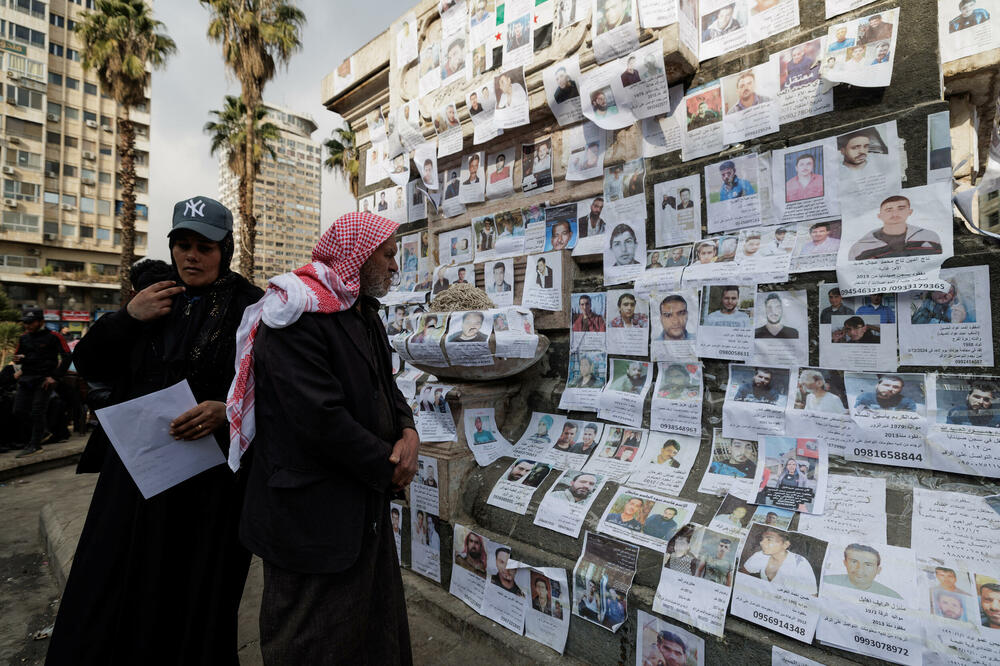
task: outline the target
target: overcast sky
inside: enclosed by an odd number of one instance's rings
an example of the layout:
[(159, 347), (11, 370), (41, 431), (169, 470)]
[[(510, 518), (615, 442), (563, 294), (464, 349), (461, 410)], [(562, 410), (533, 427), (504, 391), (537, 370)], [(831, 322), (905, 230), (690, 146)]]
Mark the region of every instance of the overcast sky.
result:
[[(209, 154), (210, 140), (201, 129), (210, 118), (209, 111), (223, 108), (225, 94), (239, 94), (239, 84), (226, 75), (219, 46), (206, 38), (209, 12), (194, 0), (155, 2), (154, 11), (178, 46), (178, 51), (169, 61), (166, 69), (153, 74), (150, 183), (150, 256), (167, 258), (166, 236), (174, 202), (193, 195), (218, 196), (218, 160)], [(312, 138), (319, 143), (329, 137), (340, 118), (322, 107), (320, 89), (322, 79), (352, 53), (389, 27), (389, 23), (417, 4), (415, 0), (381, 0), (349, 3), (345, 0), (298, 0), (298, 4), (308, 19), (302, 34), (303, 49), (294, 55), (287, 70), (281, 69), (264, 91), (265, 100), (312, 116), (319, 128)], [(337, 216), (355, 207), (344, 183), (324, 168), (322, 186), (322, 220), (324, 229)]]

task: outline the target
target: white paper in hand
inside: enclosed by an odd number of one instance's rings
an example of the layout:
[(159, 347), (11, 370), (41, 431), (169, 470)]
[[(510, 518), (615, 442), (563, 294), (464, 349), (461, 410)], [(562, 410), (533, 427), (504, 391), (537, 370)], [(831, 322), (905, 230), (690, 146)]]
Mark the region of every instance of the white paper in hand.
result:
[(193, 441), (175, 440), (170, 434), (170, 422), (198, 404), (186, 379), (168, 388), (96, 411), (97, 416), (109, 439), (145, 499), (152, 497), (212, 467), (225, 463), (225, 458), (216, 441), (210, 434)]

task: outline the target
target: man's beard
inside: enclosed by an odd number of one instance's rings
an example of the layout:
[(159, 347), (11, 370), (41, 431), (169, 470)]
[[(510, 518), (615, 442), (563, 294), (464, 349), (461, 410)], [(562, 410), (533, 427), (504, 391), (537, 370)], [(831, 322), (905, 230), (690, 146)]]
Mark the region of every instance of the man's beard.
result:
[(388, 294), (389, 286), (384, 286), (384, 282), (374, 266), (367, 262), (361, 266), (359, 278), (360, 286), (359, 294), (378, 299)]

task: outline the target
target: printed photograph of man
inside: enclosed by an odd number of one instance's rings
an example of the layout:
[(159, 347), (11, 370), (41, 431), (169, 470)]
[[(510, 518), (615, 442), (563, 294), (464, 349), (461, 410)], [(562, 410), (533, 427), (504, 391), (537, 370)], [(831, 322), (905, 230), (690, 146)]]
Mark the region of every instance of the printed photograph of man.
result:
[(853, 37), (847, 38), (848, 30), (847, 26), (838, 26), (830, 29), (833, 34), (833, 38), (829, 40), (827, 50), (829, 52), (841, 50), (854, 46), (855, 40)]
[[(946, 424), (957, 425), (983, 427), (996, 429), (1000, 427), (1000, 409), (992, 407), (998, 395), (996, 384), (982, 380), (970, 380), (968, 384), (968, 389), (960, 403), (947, 409), (945, 420)], [(947, 406), (948, 400), (956, 391), (946, 391), (942, 390), (945, 385), (944, 378), (938, 379), (937, 393), (939, 406)]]
[(483, 417), (477, 415), (475, 418), (474, 423), (475, 430), (473, 434), (473, 444), (478, 445), (496, 441), (495, 437), (492, 431), (485, 427), (486, 423)]
[(882, 222), (882, 227), (868, 232), (852, 246), (848, 257), (850, 261), (942, 254), (942, 246), (937, 232), (907, 223), (913, 212), (909, 198), (897, 194), (884, 200), (880, 205), (878, 217)]
[(510, 556), (510, 549), (504, 546), (495, 548), (494, 559), (498, 572), (490, 577), (490, 581), (493, 585), (497, 585), (508, 592), (521, 597), (525, 597), (524, 593), (515, 582), (514, 572), (508, 569), (507, 566)]
[(773, 292), (766, 295), (764, 303), (765, 324), (755, 329), (754, 338), (759, 339), (799, 339), (799, 330), (786, 325), (784, 319), (784, 308), (781, 297)]
[(843, 553), (843, 563), (846, 573), (825, 575), (822, 582), (860, 591), (901, 600), (902, 598), (897, 592), (875, 580), (882, 571), (882, 562), (880, 552), (872, 546), (856, 543), (852, 543), (846, 547)]
[(955, 278), (944, 278), (949, 285), (947, 291), (926, 291), (918, 306), (911, 312), (911, 324), (931, 324), (976, 323), (974, 283), (970, 282), (965, 289), (960, 292), (958, 284)]
[(824, 190), (822, 151), (822, 146), (805, 151), (785, 155), (785, 168), (787, 177), (790, 170), (793, 175), (787, 179), (785, 187), (785, 201), (789, 203), (824, 196)]
[(605, 233), (606, 224), (601, 216), (604, 206), (604, 197), (598, 196), (591, 201), (588, 214), (578, 219), (578, 229), (579, 237), (583, 238), (595, 235), (600, 235)]
[(965, 598), (959, 594), (942, 590), (937, 590), (932, 593), (932, 611), (935, 615), (949, 619), (965, 622), (969, 622), (965, 607)]
[(598, 14), (595, 18), (596, 22), (595, 34), (601, 35), (609, 31), (626, 24), (632, 22), (632, 7), (631, 0), (598, 0), (596, 8)]
[(479, 170), (481, 158), (479, 152), (466, 157), (467, 162), (463, 172), (468, 174), (467, 178), (463, 181), (462, 185), (470, 185), (480, 183), (480, 177)]
[(548, 223), (545, 251), (570, 249), (575, 245), (574, 241), (574, 230), (572, 226), (572, 220), (566, 219), (560, 219), (547, 222)]
[(536, 432), (526, 439), (528, 442), (534, 444), (551, 444), (551, 437), (549, 431), (554, 421), (553, 416), (546, 414), (541, 414), (536, 425)]
[(642, 531), (645, 514), (644, 501), (639, 498), (631, 497), (627, 495), (620, 496), (606, 519), (608, 523), (622, 526), (634, 531)]
[(739, 402), (761, 403), (771, 405), (784, 404), (786, 396), (783, 388), (787, 383), (789, 370), (780, 368), (770, 368), (743, 366), (733, 366), (731, 371), (733, 375), (731, 379), (731, 385), (737, 387), (733, 400)]
[(647, 657), (644, 663), (667, 666), (688, 666), (688, 649), (684, 640), (676, 634), (670, 631), (665, 630), (658, 632), (656, 640), (655, 647), (659, 654), (659, 659), (652, 655)]
[(722, 121), (722, 102), (719, 88), (686, 100), (687, 110), (687, 130), (690, 131), (711, 125)]
[(738, 176), (735, 163), (731, 160), (726, 160), (719, 165), (719, 169), (722, 181), (721, 189), (719, 191), (719, 201), (724, 201), (755, 194), (756, 190), (752, 182)]
[(438, 276), (432, 287), (432, 294), (436, 295), (438, 293), (446, 289), (450, 286), (450, 282), (446, 276), (444, 269), (439, 269)]
[(588, 294), (580, 294), (577, 298), (578, 303), (573, 313), (573, 321), (571, 330), (574, 332), (606, 332), (606, 326), (603, 314), (604, 308), (604, 294), (598, 295), (599, 299), (599, 308), (600, 312), (595, 311), (593, 305), (593, 297)]
[(454, 564), (485, 580), (487, 572), (486, 553), (483, 537), (471, 531), (465, 531), (463, 546), (459, 547), (456, 542), (456, 552), (454, 558)]
[(702, 17), (702, 43), (708, 42), (739, 29), (742, 27), (738, 19), (734, 17), (735, 11), (735, 4), (731, 3), (724, 6), (717, 10)]
[(497, 100), (496, 109), (501, 110), (526, 105), (528, 100), (523, 81), (523, 72), (521, 68), (516, 68), (500, 74), (495, 78), (495, 95)]
[(613, 359), (615, 379), (606, 388), (611, 391), (618, 391), (637, 395), (641, 393), (649, 373), (650, 363), (620, 359)]
[(689, 523), (676, 532), (667, 545), (663, 561), (663, 568), (694, 577), (702, 564), (692, 549), (692, 542), (699, 531), (705, 528)]
[(494, 170), (489, 175), (489, 184), (494, 185), (502, 182), (511, 177), (511, 171), (510, 167), (506, 165), (507, 158), (505, 154), (502, 152), (496, 155), (494, 163)]
[(489, 294), (494, 294), (512, 292), (512, 285), (506, 281), (506, 264), (502, 261), (497, 261), (492, 266), (491, 274), (493, 280), (487, 285), (486, 292)]
[(1000, 630), (1000, 583), (995, 579), (984, 576), (977, 575), (976, 578), (979, 591), (979, 596), (981, 613), (980, 617), (982, 626), (991, 629)]
[(621, 223), (616, 226), (611, 233), (609, 246), (613, 259), (613, 266), (622, 266), (635, 265), (641, 263), (636, 258), (637, 243), (635, 231), (627, 224)]
[(876, 44), (874, 48), (874, 57), (868, 65), (878, 65), (890, 62), (890, 43), (887, 41), (883, 41)]
[(713, 445), (713, 455), (709, 473), (738, 478), (753, 478), (756, 472), (757, 460), (757, 444), (751, 440), (733, 439), (716, 436)]
[(831, 342), (836, 343), (861, 344), (879, 344), (881, 340), (881, 331), (877, 316), (865, 316), (855, 315), (846, 318), (839, 316), (831, 316)]
[(587, 501), (593, 493), (600, 481), (600, 476), (591, 473), (579, 472), (567, 472), (560, 480), (560, 484), (565, 483), (568, 479), (568, 484), (562, 488), (553, 492), (553, 496), (558, 498), (572, 505), (583, 503)]
[(458, 196), (459, 194), (461, 182), (458, 176), (458, 171), (450, 171), (444, 194), (444, 199), (450, 199)]
[(463, 313), (461, 321), (461, 329), (450, 335), (447, 339), (448, 342), (486, 342), (489, 337), (480, 330), (484, 321), (484, 317), (482, 312), (474, 311)]
[(687, 329), (688, 321), (688, 305), (686, 300), (681, 294), (670, 294), (661, 300), (658, 307), (659, 321), (662, 331), (657, 339), (665, 341), (676, 341), (689, 340), (693, 338)]
[(839, 287), (833, 287), (828, 291), (826, 295), (829, 305), (821, 310), (820, 315), (820, 324), (831, 324), (833, 315), (854, 315), (855, 313), (853, 308), (845, 304)]
[(790, 588), (800, 593), (815, 596), (818, 591), (816, 572), (809, 559), (793, 549), (792, 538), (797, 539), (796, 549), (812, 545), (809, 538), (802, 535), (794, 535), (779, 529), (762, 525), (753, 525), (748, 535), (741, 559), (740, 572), (756, 577), (773, 585)]
[(751, 328), (751, 318), (744, 312), (738, 309), (740, 302), (740, 287), (733, 285), (720, 286), (706, 287), (703, 293), (704, 307), (707, 312), (701, 323), (706, 326), (717, 326), (737, 328)]
[(463, 38), (459, 37), (450, 42), (445, 53), (445, 58), (441, 65), (441, 79), (445, 81), (464, 72), (465, 66), (465, 42)]
[[(808, 368), (800, 371), (794, 408), (809, 411), (814, 411), (837, 414), (844, 414), (848, 412), (843, 394), (843, 376), (841, 371), (820, 370)], [(835, 385), (837, 392), (831, 390)], [(829, 379), (823, 373), (830, 375)]]
[(617, 301), (617, 307), (618, 315), (613, 318), (609, 324), (611, 328), (648, 328), (649, 324), (649, 320), (646, 314), (641, 312), (637, 312), (637, 298), (631, 293), (625, 292), (620, 295)]
[(530, 34), (529, 24), (532, 16), (528, 14), (509, 22), (507, 26), (507, 34), (506, 53), (516, 50), (529, 44)]
[(544, 289), (551, 289), (553, 286), (553, 269), (546, 265), (546, 261), (544, 257), (538, 257), (536, 261), (535, 270), (535, 285)]
[(557, 87), (553, 94), (554, 101), (558, 104), (562, 104), (565, 102), (579, 97), (579, 91), (576, 83), (569, 75), (565, 67), (559, 67), (556, 72), (555, 78), (556, 78)]
[[(854, 411), (861, 414), (872, 412), (898, 411), (915, 413), (922, 412), (923, 404), (919, 405), (914, 399), (904, 394), (905, 381), (902, 375), (884, 374), (878, 376), (872, 388), (859, 393), (853, 405)], [(859, 375), (858, 382), (872, 384), (868, 375)], [(914, 376), (918, 383), (917, 390), (922, 391), (922, 376)]]
[(582, 430), (581, 439), (574, 443), (573, 447), (570, 449), (570, 453), (577, 454), (585, 454), (589, 455), (596, 447), (599, 428), (598, 424), (594, 423), (586, 423)]
[(868, 18), (867, 23), (861, 22), (858, 27), (859, 35), (858, 40), (858, 44), (863, 45), (873, 44), (878, 42), (891, 40), (894, 26), (890, 23), (884, 21), (881, 14), (874, 14)]
[(837, 235), (831, 235), (832, 230), (830, 222), (815, 222), (809, 228), (809, 240), (802, 244), (799, 250), (799, 255), (804, 256), (828, 254), (836, 254), (839, 248), (840, 242), (839, 235), (840, 231), (838, 223)]
[(665, 541), (669, 541), (677, 531), (679, 526), (675, 519), (677, 515), (676, 508), (669, 506), (664, 506), (660, 513), (651, 513), (644, 522), (642, 529), (643, 533), (649, 536)]
[(815, 40), (795, 46), (788, 50), (781, 52), (779, 59), (779, 84), (782, 91), (811, 83), (819, 78), (819, 67), (816, 63), (819, 53), (819, 40)]
[(718, 258), (718, 241), (714, 239), (710, 239), (701, 241), (694, 246), (694, 252), (697, 264), (708, 264), (716, 262)]
[[(573, 353), (571, 355), (569, 376), (567, 384), (567, 388), (584, 388), (599, 389), (604, 386), (604, 379), (602, 376), (602, 369), (598, 368), (593, 357), (597, 354)], [(577, 361), (574, 368), (574, 360)]]
[(627, 87), (641, 81), (640, 76), (636, 68), (637, 60), (635, 56), (629, 56), (627, 61), (626, 68), (622, 73), (620, 77), (622, 86)]
[(522, 481), (531, 471), (535, 465), (534, 461), (522, 459), (515, 462), (511, 467), (506, 477), (507, 481), (516, 483)]
[(618, 109), (611, 87), (606, 87), (590, 93), (590, 101), (595, 117), (602, 118), (619, 113)]
[(991, 17), (988, 11), (984, 9), (976, 7), (976, 0), (961, 0), (958, 4), (959, 15), (949, 21), (949, 33), (953, 33), (973, 27), (989, 21)]
[(429, 341), (435, 341), (439, 342), (440, 337), (444, 330), (438, 327), (438, 316), (434, 314), (428, 314), (421, 317), (417, 332), (409, 339), (409, 344), (422, 344)]
[(852, 189), (856, 190), (861, 181), (879, 174), (893, 175), (899, 171), (898, 157), (895, 164), (890, 163), (889, 149), (876, 128), (866, 128), (838, 136), (836, 142), (842, 158), (839, 168), (839, 176), (841, 183), (853, 183)]
[(546, 578), (531, 571), (532, 587), (532, 608), (536, 611), (551, 616), (552, 614), (552, 607), (550, 591), (550, 581)]
[(736, 91), (737, 101), (729, 107), (727, 113), (735, 113), (749, 109), (763, 103), (770, 101), (770, 98), (756, 93), (756, 76), (753, 70), (749, 69), (740, 74), (736, 82)]
[(861, 298), (863, 303), (856, 311), (856, 315), (874, 315), (878, 316), (881, 324), (892, 324), (896, 323), (895, 312), (895, 295), (876, 293)]
[(667, 252), (667, 258), (663, 267), (683, 267), (689, 264), (691, 249), (691, 245), (685, 245), (672, 248)]
[(696, 399), (700, 394), (698, 380), (699, 368), (692, 372), (685, 365), (674, 363), (667, 366), (658, 377), (656, 397), (664, 399), (681, 400), (689, 400)]
[(576, 435), (579, 427), (578, 423), (571, 421), (567, 421), (564, 425), (561, 433), (553, 446), (554, 450), (566, 452), (570, 450), (575, 442)]

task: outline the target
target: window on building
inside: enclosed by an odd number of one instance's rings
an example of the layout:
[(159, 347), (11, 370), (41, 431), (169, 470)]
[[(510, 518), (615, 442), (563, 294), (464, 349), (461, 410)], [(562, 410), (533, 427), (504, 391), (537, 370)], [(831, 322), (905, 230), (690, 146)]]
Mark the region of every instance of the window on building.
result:
[(80, 55), (78, 51), (73, 49), (67, 48), (66, 51), (66, 58), (72, 61), (79, 62), (80, 60)]
[(77, 24), (77, 22), (71, 19), (67, 19), (67, 28), (70, 32), (75, 31)]
[(75, 208), (77, 203), (77, 199), (75, 195), (63, 193), (61, 197), (62, 204), (65, 205), (71, 206)]
[(43, 136), (43, 124), (32, 122), (12, 117), (8, 115), (5, 119), (5, 126), (7, 134), (21, 137), (37, 141), (41, 141)]
[(114, 126), (114, 120), (110, 117), (105, 115), (101, 115), (100, 124), (104, 127), (108, 127), (110, 128)]
[(23, 76), (42, 82), (45, 80), (45, 64), (39, 61), (33, 60), (19, 55), (7, 53), (8, 69), (12, 70)]
[(40, 110), (42, 106), (44, 96), (43, 93), (18, 86), (6, 85), (6, 99), (9, 104), (22, 106)]
[(59, 227), (59, 223), (56, 221), (50, 221), (48, 220), (43, 223), (43, 230), (45, 234), (58, 234)]
[(60, 228), (60, 235), (64, 237), (76, 237), (76, 227), (75, 225), (63, 223)]
[(63, 273), (83, 272), (85, 268), (84, 262), (50, 259), (46, 259), (46, 266), (52, 266), (53, 271)]
[(43, 19), (45, 18), (46, 3), (36, 0), (9, 0), (6, 4), (17, 11), (30, 15), (36, 18)]
[(146, 247), (147, 243), (147, 232), (136, 232), (135, 237), (135, 242), (138, 247)]
[(59, 132), (47, 131), (46, 134), (46, 143), (58, 145), (62, 143), (62, 136)]
[[(38, 268), (38, 258), (16, 255), (0, 255), (0, 266), (11, 268)], [(9, 285), (5, 287), (10, 298), (16, 300), (31, 300), (35, 297), (33, 291), (29, 291), (27, 286), (19, 285)]]
[(1000, 224), (1000, 211), (996, 211), (989, 214), (987, 218), (987, 227), (992, 228)]
[(111, 174), (106, 172), (99, 172), (98, 179), (100, 183), (105, 184), (112, 184), (112, 179)]
[(84, 82), (84, 91), (86, 94), (95, 95), (97, 94), (97, 87), (95, 84)]
[(4, 179), (3, 183), (4, 189), (4, 198), (13, 198), (29, 202), (37, 202), (42, 188), (37, 184), (14, 180)]
[[(7, 37), (17, 42), (41, 48), (45, 48), (46, 38), (46, 33), (37, 31), (11, 22), (7, 22)], [(45, 17), (43, 12), (42, 17)]]
[(63, 16), (54, 13), (50, 13), (50, 24), (61, 28), (65, 26), (65, 20)]
[(110, 229), (97, 227), (96, 232), (96, 236), (98, 240), (110, 240), (111, 236)]
[(111, 156), (113, 153), (113, 147), (105, 145), (101, 145), (100, 149), (99, 151), (101, 155)]
[(59, 196), (58, 192), (45, 191), (43, 196), (43, 200), (45, 204), (52, 204), (57, 205), (59, 202)]
[(90, 121), (97, 122), (97, 114), (93, 112), (84, 110), (84, 121)]
[(107, 200), (98, 200), (98, 214), (100, 215), (107, 216), (111, 214), (111, 202)]
[(58, 161), (50, 160), (46, 160), (45, 165), (45, 170), (46, 176), (51, 177), (58, 177), (60, 169), (60, 165)]
[(86, 168), (80, 168), (80, 178), (86, 180), (86, 179), (95, 180), (96, 178), (96, 173), (94, 170)]
[(64, 107), (64, 112), (67, 119), (72, 120), (77, 120), (79, 117), (79, 110), (73, 107), (68, 106)]
[(53, 42), (49, 42), (49, 54), (57, 56), (62, 57), (64, 53), (64, 49), (63, 45)]
[(62, 107), (60, 104), (50, 101), (47, 104), (47, 113), (61, 118), (62, 114)]
[(41, 165), (41, 154), (33, 153), (29, 151), (19, 150), (8, 148), (6, 152), (6, 156), (5, 160), (6, 164), (27, 169), (40, 169)]
[(80, 238), (94, 238), (94, 227), (91, 226), (81, 225), (80, 230)]
[(75, 90), (79, 88), (79, 80), (68, 76), (65, 79), (65, 85), (68, 89)]
[(64, 138), (64, 146), (68, 148), (74, 148), (78, 147), (78, 138), (65, 135)]
[(989, 192), (987, 195), (987, 200), (994, 200), (998, 198), (1000, 198), (1000, 190), (996, 190)]
[(80, 197), (80, 208), (81, 212), (90, 213), (95, 213), (95, 202), (94, 198), (88, 197)]
[(11, 231), (37, 233), (39, 229), (39, 216), (16, 211), (4, 211), (0, 223), (0, 230), (7, 231)]
[(54, 72), (50, 71), (48, 75), (48, 80), (50, 84), (58, 86), (63, 86), (63, 79), (62, 75)]
[(77, 177), (77, 167), (73, 165), (67, 164), (63, 164), (62, 168), (62, 172), (64, 177)]
[[(148, 220), (148, 206), (137, 203), (136, 206), (136, 215), (137, 219)], [(122, 211), (123, 203), (121, 200), (116, 200), (115, 209), (115, 215), (120, 216)]]

